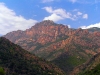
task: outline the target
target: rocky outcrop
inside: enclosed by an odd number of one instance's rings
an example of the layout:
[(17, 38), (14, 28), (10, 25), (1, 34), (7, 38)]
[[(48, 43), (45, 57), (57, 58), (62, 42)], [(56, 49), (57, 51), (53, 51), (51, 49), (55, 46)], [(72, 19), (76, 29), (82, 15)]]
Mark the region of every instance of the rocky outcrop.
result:
[[(60, 25), (62, 24), (57, 24), (52, 21), (46, 20), (48, 21), (45, 21), (38, 23), (34, 26), (29, 29), (28, 29), (25, 31), (20, 31), (20, 30), (12, 32), (9, 33), (4, 36), (5, 37), (9, 39), (11, 41), (22, 46), (24, 49), (27, 49), (31, 51), (34, 50), (33, 47), (33, 46), (36, 47), (34, 45), (38, 44), (38, 43), (42, 45), (44, 45), (50, 42), (52, 42), (56, 41), (56, 40), (61, 38), (62, 36), (62, 38), (67, 35), (68, 31), (69, 31), (68, 26)], [(33, 45), (29, 47), (28, 46), (29, 44)]]
[[(52, 21), (48, 20), (42, 22), (35, 24), (37, 25), (32, 26), (31, 28), (24, 31), (19, 31), (21, 30), (11, 32), (5, 35), (4, 37), (5, 37), (11, 41), (19, 45), (23, 48), (38, 56), (43, 58), (49, 61), (52, 61), (59, 66), (61, 63), (66, 65), (66, 62), (69, 67), (72, 66), (70, 67), (72, 68), (67, 71), (64, 69), (65, 65), (64, 67), (60, 66), (65, 72), (70, 72), (73, 68), (83, 63), (93, 56), (99, 52), (100, 52), (100, 32), (97, 30), (96, 29), (92, 31), (91, 29), (91, 31), (87, 29), (84, 30), (80, 28), (78, 29), (72, 29), (68, 28), (68, 26), (60, 24), (57, 24)], [(55, 61), (56, 59), (57, 61), (57, 62)], [(67, 57), (66, 55), (67, 53)], [(68, 58), (68, 62), (67, 60)], [(61, 62), (59, 61), (63, 61)], [(71, 60), (72, 59), (74, 60)], [(63, 62), (64, 61), (64, 64)]]

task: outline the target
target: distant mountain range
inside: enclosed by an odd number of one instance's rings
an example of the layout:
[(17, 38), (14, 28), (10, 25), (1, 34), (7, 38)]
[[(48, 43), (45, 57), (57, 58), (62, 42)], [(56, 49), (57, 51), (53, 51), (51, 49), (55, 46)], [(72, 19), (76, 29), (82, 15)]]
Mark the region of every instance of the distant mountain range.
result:
[(21, 46), (16, 45), (8, 40), (2, 37), (0, 37), (0, 75), (64, 75), (63, 71), (53, 64), (52, 64), (49, 62), (47, 62), (44, 60), (35, 56), (36, 55), (31, 54), (20, 47)]
[(67, 73), (65, 74), (70, 74), (71, 71), (76, 67), (84, 63), (91, 58), (91, 57), (100, 52), (100, 28), (96, 28), (84, 29), (78, 28), (80, 29), (72, 29), (67, 26), (61, 24), (57, 24), (52, 21), (48, 20), (35, 24), (37, 25), (32, 26), (31, 28), (24, 31), (22, 31), (20, 30), (11, 32), (5, 35), (4, 37), (8, 39), (14, 43), (19, 45), (23, 48), (34, 54), (39, 57), (43, 58), (48, 61), (50, 61), (57, 65), (58, 66), (64, 71)]
[(100, 28), (95, 27), (87, 29), (91, 32), (99, 31), (100, 33)]

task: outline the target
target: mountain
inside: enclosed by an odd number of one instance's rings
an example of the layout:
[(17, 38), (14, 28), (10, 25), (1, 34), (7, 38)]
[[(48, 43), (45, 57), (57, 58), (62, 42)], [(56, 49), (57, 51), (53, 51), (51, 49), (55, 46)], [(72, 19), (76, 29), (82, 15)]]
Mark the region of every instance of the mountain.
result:
[(11, 41), (17, 44), (22, 45), (20, 46), (27, 50), (32, 51), (34, 51), (32, 50), (39, 48), (36, 46), (42, 46), (47, 44), (51, 42), (55, 42), (56, 40), (60, 40), (60, 38), (62, 38), (66, 36), (66, 38), (68, 37), (65, 35), (65, 31), (66, 32), (69, 30), (68, 27), (60, 24), (57, 24), (52, 21), (46, 20), (48, 21), (45, 21), (38, 23), (34, 26), (29, 29), (25, 30), (26, 31), (22, 31), (20, 30), (11, 32), (4, 36), (5, 37), (9, 39)]
[(100, 28), (96, 27), (91, 28), (87, 29), (91, 32), (99, 31), (100, 33)]
[(31, 54), (23, 49), (19, 46), (11, 42), (5, 38), (1, 37), (0, 38), (0, 75), (5, 75), (6, 72), (6, 75), (64, 75), (63, 71), (61, 70), (56, 66), (48, 62), (47, 62), (44, 60), (35, 56), (36, 55)]
[(99, 53), (95, 55), (89, 60), (85, 63), (75, 68), (70, 75), (99, 75), (100, 73), (100, 53)]
[(50, 61), (57, 65), (58, 66), (64, 71), (68, 74), (77, 66), (82, 64), (88, 60), (93, 56), (99, 52), (100, 52), (100, 32), (98, 31), (94, 31), (92, 32), (87, 29), (84, 29), (84, 30), (80, 28), (78, 29), (74, 29), (68, 28), (68, 26), (60, 24), (57, 24), (52, 21), (48, 20), (47, 20), (36, 24), (37, 25), (32, 26), (31, 28), (24, 31), (19, 31), (21, 30), (11, 32), (5, 35), (4, 37), (5, 37), (14, 43), (18, 44), (19, 45), (23, 48), (36, 55), (37, 56), (38, 56), (45, 59), (45, 60)]

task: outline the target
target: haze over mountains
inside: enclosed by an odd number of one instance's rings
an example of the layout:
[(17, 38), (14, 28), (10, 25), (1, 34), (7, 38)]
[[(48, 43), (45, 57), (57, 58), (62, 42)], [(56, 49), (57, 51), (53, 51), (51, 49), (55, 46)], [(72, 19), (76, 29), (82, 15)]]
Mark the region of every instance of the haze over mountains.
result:
[(78, 28), (80, 29), (72, 29), (67, 26), (61, 24), (57, 24), (52, 21), (48, 20), (42, 22), (35, 24), (37, 25), (32, 26), (31, 28), (24, 31), (18, 30), (19, 31), (14, 31), (9, 33), (4, 36), (12, 42), (19, 45), (23, 48), (34, 54), (39, 57), (43, 58), (48, 61), (50, 61), (58, 66), (64, 71), (67, 73), (65, 74), (70, 74), (71, 71), (76, 67), (84, 63), (88, 60), (93, 56), (100, 52), (100, 28), (96, 28), (84, 29)]

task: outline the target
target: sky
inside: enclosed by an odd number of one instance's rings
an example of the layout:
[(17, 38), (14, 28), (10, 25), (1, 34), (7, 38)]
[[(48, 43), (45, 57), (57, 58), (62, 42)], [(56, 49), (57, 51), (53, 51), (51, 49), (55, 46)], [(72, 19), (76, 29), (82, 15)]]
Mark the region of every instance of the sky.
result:
[(38, 22), (40, 22), (44, 20), (53, 20), (55, 23), (67, 25), (72, 28), (81, 28), (85, 29), (93, 27), (99, 27), (100, 29), (100, 0), (0, 0), (0, 35), (4, 35), (8, 33), (9, 32), (17, 30), (25, 30), (36, 24)]

